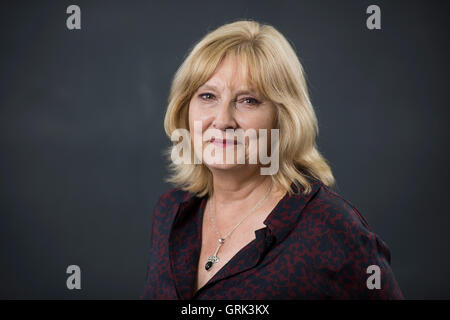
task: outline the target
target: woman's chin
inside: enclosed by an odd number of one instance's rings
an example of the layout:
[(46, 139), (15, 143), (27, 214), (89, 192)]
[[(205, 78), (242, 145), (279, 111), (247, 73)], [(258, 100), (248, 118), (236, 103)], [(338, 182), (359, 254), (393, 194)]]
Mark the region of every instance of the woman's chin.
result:
[(211, 170), (231, 170), (239, 168), (243, 166), (243, 164), (237, 164), (231, 163), (233, 164), (218, 163), (212, 162), (214, 163), (206, 163), (207, 167)]

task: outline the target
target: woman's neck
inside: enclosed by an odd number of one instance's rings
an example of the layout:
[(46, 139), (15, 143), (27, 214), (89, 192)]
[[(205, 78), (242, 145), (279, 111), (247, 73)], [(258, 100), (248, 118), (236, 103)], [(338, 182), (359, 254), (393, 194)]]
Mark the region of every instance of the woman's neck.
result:
[(216, 208), (223, 208), (241, 206), (245, 208), (249, 204), (256, 204), (265, 194), (272, 183), (272, 176), (262, 175), (259, 174), (259, 167), (254, 170), (249, 169), (232, 172), (228, 170), (216, 170), (212, 171), (213, 175), (213, 196)]

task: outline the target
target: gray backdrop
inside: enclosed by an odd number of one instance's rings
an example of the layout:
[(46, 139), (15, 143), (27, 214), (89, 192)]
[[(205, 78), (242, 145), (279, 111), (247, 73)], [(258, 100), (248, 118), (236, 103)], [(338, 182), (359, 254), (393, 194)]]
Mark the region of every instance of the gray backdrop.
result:
[[(179, 1), (2, 1), (0, 8), (0, 131), (0, 298), (38, 298), (137, 299), (144, 285), (152, 208), (160, 194), (171, 186), (164, 183), (167, 163), (161, 152), (170, 144), (163, 130), (163, 120), (171, 79), (190, 47), (208, 31), (239, 18), (249, 18), (274, 25), (293, 43), (306, 71), (312, 99), (320, 124), (319, 148), (330, 162), (338, 182), (336, 190), (363, 213), (374, 231), (386, 241), (392, 251), (392, 267), (406, 298), (450, 298), (450, 247), (448, 197), (448, 98), (449, 88), (448, 1)], [(81, 266), (82, 290), (66, 289), (66, 267), (72, 264)], [(372, 4), (380, 5), (382, 29), (373, 31), (366, 29), (366, 8)], [(66, 7), (75, 3), (81, 7), (81, 30), (66, 29)]]

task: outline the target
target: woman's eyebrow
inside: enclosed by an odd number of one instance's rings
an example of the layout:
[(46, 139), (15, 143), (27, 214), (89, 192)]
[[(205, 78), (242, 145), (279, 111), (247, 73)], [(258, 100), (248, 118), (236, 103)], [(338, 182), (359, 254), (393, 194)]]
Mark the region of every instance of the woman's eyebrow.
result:
[[(236, 95), (247, 94), (259, 95), (256, 92), (256, 91), (245, 89), (243, 89), (236, 92)], [(219, 89), (216, 86), (212, 85), (203, 85), (198, 89), (208, 89), (217, 91)]]
[(200, 86), (199, 90), (202, 89), (218, 90), (216, 86), (210, 85), (203, 85), (201, 86)]
[(254, 91), (246, 90), (241, 90), (236, 93), (237, 95), (246, 94), (256, 95), (258, 94)]

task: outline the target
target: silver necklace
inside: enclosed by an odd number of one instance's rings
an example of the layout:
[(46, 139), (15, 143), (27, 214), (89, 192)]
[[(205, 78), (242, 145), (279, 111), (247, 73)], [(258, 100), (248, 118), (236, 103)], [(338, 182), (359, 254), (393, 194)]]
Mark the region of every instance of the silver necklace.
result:
[(213, 213), (214, 214), (210, 215), (210, 220), (217, 235), (219, 239), (218, 238), (219, 243), (213, 255), (209, 257), (206, 264), (205, 263), (205, 268), (207, 271), (211, 268), (213, 264), (219, 262), (219, 257), (217, 256), (218, 252), (221, 247), (225, 242), (225, 241), (242, 222), (248, 217), (258, 208), (259, 208), (268, 197), (273, 185), (273, 181), (268, 190), (263, 198), (250, 210), (248, 214), (241, 219), (238, 224), (236, 224), (223, 238), (218, 230), (214, 219), (215, 213), (215, 206), (213, 202), (212, 205), (213, 209)]

